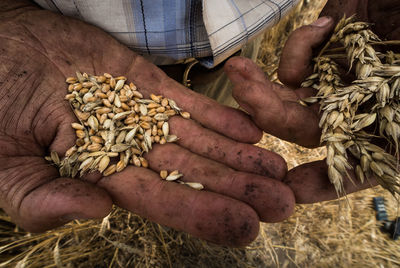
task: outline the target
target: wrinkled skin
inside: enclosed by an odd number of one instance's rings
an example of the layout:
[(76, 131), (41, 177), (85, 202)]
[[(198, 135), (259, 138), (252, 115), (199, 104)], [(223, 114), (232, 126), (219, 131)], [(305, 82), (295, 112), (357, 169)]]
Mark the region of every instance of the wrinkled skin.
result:
[[(287, 218), (292, 212), (295, 200), (291, 189), (281, 182), (286, 173), (286, 164), (280, 156), (249, 144), (257, 142), (262, 134), (245, 113), (219, 105), (215, 102), (185, 88), (168, 77), (155, 66), (135, 54), (99, 29), (79, 21), (39, 9), (28, 1), (1, 1), (0, 9), (0, 205), (13, 219), (17, 224), (29, 231), (39, 232), (59, 226), (73, 219), (101, 218), (109, 213), (113, 203), (149, 219), (219, 244), (234, 246), (246, 245), (258, 235), (259, 220), (273, 222)], [(60, 177), (56, 169), (44, 160), (44, 156), (55, 150), (61, 156), (76, 141), (70, 123), (76, 121), (68, 103), (64, 99), (66, 92), (65, 78), (75, 74), (76, 70), (93, 74), (102, 74), (106, 72), (116, 75), (124, 75), (136, 84), (147, 97), (151, 93), (160, 94), (173, 99), (185, 110), (191, 112), (192, 120), (174, 117), (170, 120), (171, 132), (178, 135), (180, 139), (177, 144), (157, 145), (146, 157), (149, 161), (150, 169), (131, 167), (109, 177), (94, 173), (81, 180)], [(160, 180), (158, 173), (161, 169), (178, 170), (184, 174), (184, 180), (200, 182), (205, 185), (206, 191), (197, 191), (185, 186)]]
[[(235, 85), (233, 95), (241, 106), (250, 114), (257, 125), (265, 131), (283, 139), (311, 148), (319, 146), (320, 135), (318, 105), (313, 105), (309, 107), (302, 107), (297, 100), (316, 94), (313, 89), (299, 87), (305, 78), (312, 73), (312, 64), (311, 60), (322, 44), (330, 35), (336, 22), (343, 17), (343, 12), (348, 16), (357, 13), (358, 19), (373, 23), (373, 29), (382, 39), (398, 40), (400, 36), (400, 16), (399, 1), (389, 0), (380, 1), (354, 0), (347, 1), (337, 0), (329, 0), (321, 15), (332, 17), (318, 22), (326, 21), (324, 25), (310, 25), (302, 27), (292, 33), (283, 50), (278, 75), (284, 86), (269, 82), (264, 73), (252, 62), (243, 58), (232, 58), (225, 66), (225, 70)], [(284, 181), (291, 187), (295, 194), (297, 203), (312, 203), (337, 198), (336, 193), (327, 176), (327, 167), (324, 160), (299, 166), (289, 171)], [(369, 182), (355, 186), (345, 179), (345, 192), (349, 193), (375, 185), (375, 180), (371, 177)]]

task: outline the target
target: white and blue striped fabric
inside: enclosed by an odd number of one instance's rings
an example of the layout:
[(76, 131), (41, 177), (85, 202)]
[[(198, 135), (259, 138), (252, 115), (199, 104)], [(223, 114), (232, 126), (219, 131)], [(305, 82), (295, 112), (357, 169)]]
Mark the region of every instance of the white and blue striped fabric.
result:
[(296, 4), (299, 0), (34, 0), (42, 7), (69, 16), (77, 18), (97, 26), (110, 34), (136, 52), (148, 58), (156, 64), (171, 64), (187, 58), (198, 58), (206, 67), (213, 67), (237, 51), (245, 44), (267, 28), (272, 26)]

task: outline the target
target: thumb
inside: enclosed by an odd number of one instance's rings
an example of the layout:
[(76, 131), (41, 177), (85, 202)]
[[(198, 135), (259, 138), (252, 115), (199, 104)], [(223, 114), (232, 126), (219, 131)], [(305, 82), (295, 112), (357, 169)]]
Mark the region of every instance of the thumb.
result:
[(333, 19), (330, 17), (322, 17), (310, 25), (304, 26), (298, 29), (291, 34), (288, 39), (282, 52), (278, 73), (279, 78), (284, 84), (293, 88), (298, 88), (307, 76), (312, 73), (311, 63), (313, 55), (313, 49), (319, 47), (332, 31), (334, 23)]

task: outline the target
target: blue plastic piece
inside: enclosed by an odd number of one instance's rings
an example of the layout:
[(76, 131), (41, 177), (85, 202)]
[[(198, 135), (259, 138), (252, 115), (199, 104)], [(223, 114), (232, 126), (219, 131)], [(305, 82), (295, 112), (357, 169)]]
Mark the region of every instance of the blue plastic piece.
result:
[(376, 218), (380, 221), (388, 221), (388, 218), (387, 213), (385, 208), (384, 199), (383, 197), (374, 197), (373, 200), (374, 207), (377, 212)]

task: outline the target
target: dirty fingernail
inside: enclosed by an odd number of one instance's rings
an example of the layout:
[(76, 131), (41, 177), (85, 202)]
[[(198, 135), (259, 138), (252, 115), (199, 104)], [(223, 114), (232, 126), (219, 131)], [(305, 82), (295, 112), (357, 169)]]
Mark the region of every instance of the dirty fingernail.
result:
[(312, 26), (323, 27), (327, 26), (330, 22), (331, 22), (332, 18), (327, 16), (323, 16), (325, 17), (322, 17), (315, 21), (311, 24)]

